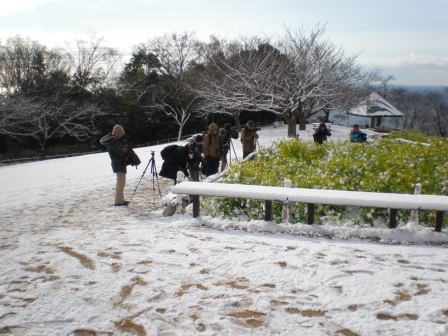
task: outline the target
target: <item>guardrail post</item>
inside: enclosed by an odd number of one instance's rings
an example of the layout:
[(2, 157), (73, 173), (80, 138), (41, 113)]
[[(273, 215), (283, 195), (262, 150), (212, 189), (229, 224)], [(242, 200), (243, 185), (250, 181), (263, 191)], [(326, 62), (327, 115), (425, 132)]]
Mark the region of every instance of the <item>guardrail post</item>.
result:
[[(288, 200), (287, 199), (284, 203), (283, 201), (282, 218), (282, 222), (288, 223), (289, 222), (290, 214), (290, 205)], [(292, 186), (292, 181), (288, 179), (285, 179), (284, 182), (284, 187), (287, 188), (291, 188)]]
[(436, 232), (440, 232), (442, 231), (443, 221), (444, 212), (442, 211), (437, 211), (436, 213), (436, 217), (435, 230)]
[(314, 216), (315, 204), (311, 203), (308, 203), (307, 206), (307, 224), (314, 224)]
[[(183, 203), (182, 196), (181, 194), (177, 194), (176, 199), (176, 213), (182, 213), (184, 209), (183, 208)], [(176, 183), (178, 184), (184, 181), (185, 177), (185, 176), (182, 171), (178, 171), (177, 174), (176, 179)]]
[(193, 195), (192, 197), (191, 195), (193, 206), (193, 218), (196, 218), (200, 216), (200, 196), (198, 195)]
[(389, 228), (392, 229), (396, 228), (397, 226), (397, 209), (389, 209)]
[(266, 201), (265, 202), (265, 221), (271, 221), (272, 219), (272, 201), (268, 200)]
[[(410, 221), (415, 225), (418, 225), (419, 223), (419, 211), (417, 210), (412, 210), (411, 213)], [(420, 195), (421, 193), (421, 185), (422, 184), (418, 183), (414, 185), (416, 186), (415, 187), (414, 194), (416, 195)]]

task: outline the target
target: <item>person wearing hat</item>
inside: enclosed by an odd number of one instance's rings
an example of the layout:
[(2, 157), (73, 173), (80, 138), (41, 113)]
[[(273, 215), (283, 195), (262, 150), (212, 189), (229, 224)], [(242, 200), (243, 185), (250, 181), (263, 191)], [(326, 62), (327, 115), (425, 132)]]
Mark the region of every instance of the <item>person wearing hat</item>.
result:
[(249, 120), (246, 125), (242, 130), (241, 135), (241, 139), (243, 150), (243, 159), (247, 157), (250, 154), (255, 151), (256, 147), (256, 139), (258, 138), (257, 129), (254, 122), (251, 120)]
[(117, 175), (116, 176), (115, 206), (126, 206), (130, 203), (124, 199), (124, 189), (126, 181), (126, 173), (127, 173), (125, 160), (130, 148), (129, 145), (125, 145), (122, 141), (125, 133), (124, 128), (120, 125), (115, 125), (112, 130), (112, 133), (108, 134), (104, 136), (100, 139), (100, 143), (106, 147), (108, 152), (111, 159), (111, 164), (113, 172)]

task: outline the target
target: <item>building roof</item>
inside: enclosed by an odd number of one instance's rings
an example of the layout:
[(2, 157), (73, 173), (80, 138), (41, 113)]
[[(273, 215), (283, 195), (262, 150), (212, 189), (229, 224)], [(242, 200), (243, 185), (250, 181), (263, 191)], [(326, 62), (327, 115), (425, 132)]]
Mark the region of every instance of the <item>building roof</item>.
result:
[(373, 91), (361, 104), (354, 108), (348, 111), (348, 115), (349, 114), (366, 117), (404, 117), (403, 113), (401, 112), (377, 93)]

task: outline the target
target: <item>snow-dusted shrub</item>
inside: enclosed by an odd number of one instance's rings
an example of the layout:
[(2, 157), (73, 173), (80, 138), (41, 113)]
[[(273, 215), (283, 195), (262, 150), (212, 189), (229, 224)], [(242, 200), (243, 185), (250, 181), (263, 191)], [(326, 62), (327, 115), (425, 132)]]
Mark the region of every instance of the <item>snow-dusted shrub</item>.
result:
[[(226, 183), (235, 183), (274, 186), (283, 186), (284, 179), (289, 178), (295, 187), (359, 191), (413, 193), (416, 183), (422, 184), (422, 194), (448, 195), (448, 140), (440, 137), (429, 137), (417, 132), (399, 132), (374, 144), (360, 143), (328, 143), (321, 145), (295, 140), (281, 142), (261, 152), (255, 160), (234, 166), (225, 180)], [(251, 219), (262, 219), (264, 214), (263, 203), (251, 200), (219, 199), (213, 212), (229, 217), (246, 216)], [(318, 206), (318, 213), (322, 216), (332, 214), (339, 217), (344, 216), (351, 218), (358, 213), (358, 219), (373, 223), (386, 218), (386, 209), (347, 209), (343, 207)], [(296, 205), (295, 218), (299, 221), (305, 221), (306, 211), (303, 205)], [(424, 146), (417, 144), (401, 143), (394, 141), (398, 137), (431, 144), (431, 146)], [(282, 204), (274, 204), (274, 219), (280, 220)], [(421, 218), (427, 222), (431, 222), (433, 214), (423, 213)], [(402, 210), (398, 215), (405, 220), (410, 212)]]

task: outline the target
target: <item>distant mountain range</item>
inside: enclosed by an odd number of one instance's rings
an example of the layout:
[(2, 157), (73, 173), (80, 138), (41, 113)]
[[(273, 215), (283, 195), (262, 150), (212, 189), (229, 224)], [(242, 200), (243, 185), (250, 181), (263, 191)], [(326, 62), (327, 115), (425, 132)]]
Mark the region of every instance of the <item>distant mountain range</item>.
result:
[(392, 87), (397, 88), (403, 88), (409, 91), (416, 92), (422, 92), (420, 93), (427, 92), (436, 92), (446, 94), (448, 97), (448, 86), (442, 86), (422, 85), (391, 85)]

